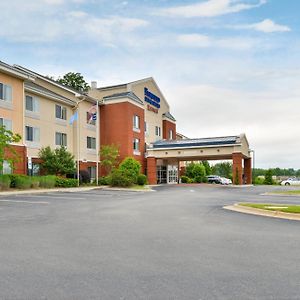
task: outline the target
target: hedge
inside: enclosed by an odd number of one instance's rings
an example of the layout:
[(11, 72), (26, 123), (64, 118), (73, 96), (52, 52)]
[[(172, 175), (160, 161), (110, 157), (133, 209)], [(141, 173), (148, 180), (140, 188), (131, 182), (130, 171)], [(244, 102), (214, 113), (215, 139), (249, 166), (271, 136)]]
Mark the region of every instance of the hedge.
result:
[(78, 185), (78, 183), (77, 179), (70, 179), (66, 178), (56, 177), (55, 184), (56, 187), (77, 187)]

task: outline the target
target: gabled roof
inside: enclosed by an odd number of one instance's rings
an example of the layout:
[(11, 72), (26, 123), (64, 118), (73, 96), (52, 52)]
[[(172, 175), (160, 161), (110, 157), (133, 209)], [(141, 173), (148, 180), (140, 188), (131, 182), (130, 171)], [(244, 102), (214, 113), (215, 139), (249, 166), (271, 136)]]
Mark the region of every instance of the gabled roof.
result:
[(24, 67), (17, 65), (13, 65), (14, 69), (20, 70), (28, 73), (34, 76), (61, 88), (73, 94), (77, 97), (82, 96), (86, 97), (94, 102), (98, 101), (94, 98), (88, 95), (87, 93), (79, 91), (71, 87), (63, 85), (56, 81), (52, 79), (35, 72)]
[(76, 102), (72, 100), (60, 95), (45, 88), (35, 83), (29, 82), (25, 82), (25, 90), (31, 92), (44, 96), (51, 99), (66, 103), (70, 105), (75, 106), (76, 104)]
[(214, 147), (228, 145), (236, 145), (240, 144), (240, 136), (227, 136), (223, 137), (203, 138), (192, 139), (170, 140), (163, 140), (152, 143), (152, 147), (154, 149), (169, 148), (176, 148), (195, 147), (210, 146)]
[(0, 71), (2, 71), (9, 74), (19, 78), (28, 80), (32, 81), (36, 78), (29, 73), (21, 70), (17, 70), (12, 66), (8, 64), (1, 61), (0, 62)]
[(106, 101), (117, 99), (124, 98), (128, 98), (141, 105), (144, 105), (143, 101), (132, 92), (125, 92), (121, 93), (118, 93), (104, 97), (103, 100)]
[(163, 114), (163, 117), (165, 117), (175, 122), (176, 122), (176, 120), (173, 115), (169, 112), (167, 112)]

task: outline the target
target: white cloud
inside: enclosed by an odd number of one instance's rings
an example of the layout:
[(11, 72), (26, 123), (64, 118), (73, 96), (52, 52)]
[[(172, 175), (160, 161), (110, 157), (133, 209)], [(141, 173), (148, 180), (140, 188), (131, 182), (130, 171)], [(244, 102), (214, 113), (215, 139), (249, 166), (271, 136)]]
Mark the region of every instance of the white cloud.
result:
[(258, 0), (253, 4), (246, 3), (245, 1), (239, 0), (207, 0), (209, 1), (195, 3), (195, 4), (179, 6), (171, 7), (163, 9), (158, 10), (156, 14), (165, 16), (176, 17), (183, 17), (187, 18), (196, 17), (213, 17), (232, 13), (236, 13), (240, 11), (247, 10), (258, 7), (268, 2), (265, 0)]
[(259, 41), (251, 38), (237, 38), (233, 37), (225, 38), (215, 38), (200, 34), (184, 34), (178, 36), (178, 41), (181, 45), (186, 47), (201, 48), (207, 48), (211, 47), (228, 49), (237, 50), (246, 50), (251, 49), (259, 45)]
[(261, 22), (256, 23), (252, 24), (242, 25), (235, 26), (232, 28), (241, 29), (252, 29), (266, 33), (281, 32), (288, 32), (292, 30), (287, 26), (278, 24), (277, 24), (273, 21), (269, 19), (266, 19)]

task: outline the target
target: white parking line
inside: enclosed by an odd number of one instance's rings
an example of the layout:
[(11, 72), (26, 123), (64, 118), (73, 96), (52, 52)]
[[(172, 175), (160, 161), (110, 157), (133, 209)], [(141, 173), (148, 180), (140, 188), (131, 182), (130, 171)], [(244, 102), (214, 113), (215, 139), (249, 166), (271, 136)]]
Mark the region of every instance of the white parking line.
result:
[(49, 204), (49, 202), (39, 201), (31, 201), (15, 200), (5, 200), (1, 199), (0, 202), (6, 202), (17, 203), (21, 203), (36, 204)]
[(67, 197), (52, 195), (17, 195), (17, 197), (28, 198), (45, 198), (58, 199), (62, 199), (73, 200), (71, 199), (80, 200), (84, 200), (87, 198), (71, 197)]

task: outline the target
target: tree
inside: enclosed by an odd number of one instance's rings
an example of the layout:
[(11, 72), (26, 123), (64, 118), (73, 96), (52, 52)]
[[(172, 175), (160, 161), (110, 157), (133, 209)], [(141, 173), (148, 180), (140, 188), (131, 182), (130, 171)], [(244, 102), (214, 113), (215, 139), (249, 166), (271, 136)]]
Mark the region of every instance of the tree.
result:
[(13, 164), (18, 161), (19, 157), (15, 150), (11, 145), (11, 143), (16, 143), (20, 141), (21, 140), (21, 136), (19, 134), (15, 134), (11, 131), (6, 129), (5, 126), (0, 126), (0, 171), (4, 170), (3, 169), (3, 164), (4, 160), (8, 161), (12, 168), (13, 168)]
[(196, 163), (192, 162), (190, 163), (186, 166), (185, 175), (190, 178), (193, 178), (194, 177), (193, 172), (193, 171), (195, 164)]
[(193, 172), (192, 171), (193, 175), (193, 179), (194, 178), (196, 182), (200, 183), (204, 181), (204, 177), (206, 176), (206, 172), (205, 168), (202, 163), (198, 163), (194, 165)]
[(57, 81), (58, 82), (69, 87), (71, 87), (81, 92), (86, 92), (89, 88), (89, 86), (87, 82), (85, 81), (83, 76), (79, 73), (70, 72), (66, 74), (61, 78), (59, 77)]
[(211, 167), (208, 161), (202, 161), (203, 166), (205, 167), (206, 175), (211, 175), (212, 173)]
[(130, 180), (134, 183), (137, 183), (137, 179), (139, 174), (140, 174), (141, 166), (140, 162), (131, 157), (128, 157), (124, 159), (119, 166), (118, 170), (126, 177), (131, 179)]
[(264, 184), (269, 185), (273, 185), (274, 183), (272, 176), (273, 176), (273, 173), (271, 169), (270, 169), (266, 171), (265, 177)]
[(75, 166), (74, 156), (69, 152), (68, 152), (66, 148), (62, 146), (53, 150), (48, 146), (49, 147), (42, 148), (39, 152), (39, 157), (42, 161), (41, 166), (42, 170), (51, 175), (63, 175), (70, 174), (74, 173), (76, 169)]
[(221, 176), (221, 177), (232, 178), (232, 163), (228, 162), (221, 162), (223, 163), (218, 163), (213, 166), (212, 168), (212, 172), (213, 174)]
[(113, 169), (117, 166), (118, 162), (119, 154), (119, 147), (113, 144), (109, 145), (105, 145), (101, 146), (100, 153), (100, 163), (105, 169), (107, 175), (109, 175)]

